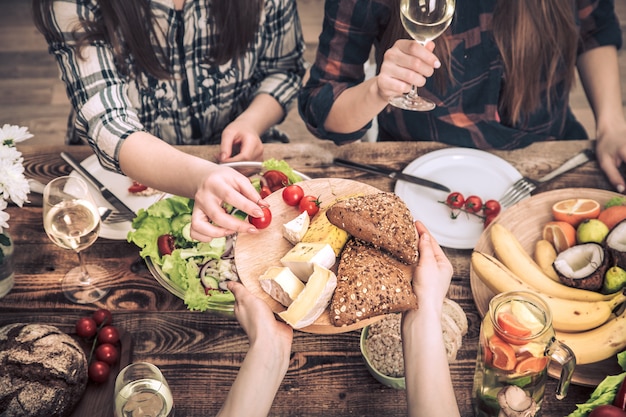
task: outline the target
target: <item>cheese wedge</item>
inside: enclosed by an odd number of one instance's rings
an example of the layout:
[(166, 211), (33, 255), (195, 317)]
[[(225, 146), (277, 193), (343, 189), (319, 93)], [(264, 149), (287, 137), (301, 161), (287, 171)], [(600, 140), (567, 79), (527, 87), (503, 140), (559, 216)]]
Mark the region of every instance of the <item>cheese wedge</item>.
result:
[(259, 278), (259, 282), (263, 290), (271, 296), (275, 300), (287, 308), (291, 304), (305, 287), (304, 283), (293, 274), (289, 268), (285, 267), (272, 266)]
[(336, 260), (335, 253), (330, 245), (323, 243), (309, 243), (299, 242), (280, 259), (282, 265), (289, 268), (301, 281), (307, 282), (314, 269), (314, 264), (318, 264), (324, 268), (329, 269), (335, 264)]
[(301, 241), (307, 232), (310, 224), (310, 218), (307, 212), (303, 211), (302, 213), (292, 220), (287, 223), (283, 224), (282, 231), (283, 231), (283, 235), (288, 241), (294, 245)]
[(349, 238), (348, 232), (332, 224), (328, 219), (326, 215), (326, 209), (318, 213), (314, 218), (305, 234), (301, 240), (302, 242), (313, 243), (327, 243), (331, 246), (335, 253), (335, 256), (338, 257)]
[(337, 284), (337, 279), (335, 273), (314, 263), (314, 271), (309, 278), (305, 288), (285, 311), (278, 313), (281, 318), (295, 329), (299, 329), (313, 324), (318, 317), (326, 310)]

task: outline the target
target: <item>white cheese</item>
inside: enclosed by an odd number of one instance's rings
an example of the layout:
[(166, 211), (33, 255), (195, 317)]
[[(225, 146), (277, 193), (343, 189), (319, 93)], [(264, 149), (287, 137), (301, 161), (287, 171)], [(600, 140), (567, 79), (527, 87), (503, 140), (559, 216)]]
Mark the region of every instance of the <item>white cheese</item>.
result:
[(283, 224), (282, 231), (283, 229), (283, 236), (291, 243), (295, 245), (302, 240), (308, 229), (310, 224), (310, 218), (307, 212), (305, 211), (299, 215), (295, 218), (287, 223)]
[(318, 317), (325, 311), (329, 304), (337, 284), (337, 279), (335, 273), (314, 263), (314, 271), (309, 278), (305, 288), (288, 308), (287, 310), (279, 313), (281, 318), (295, 329), (299, 329), (313, 324)]
[(287, 267), (302, 281), (307, 282), (310, 276), (313, 272), (313, 265), (317, 264), (329, 270), (336, 263), (336, 256), (334, 251), (330, 245), (325, 243), (309, 243), (299, 242), (288, 252), (280, 260), (283, 265)]
[(289, 268), (285, 267), (272, 266), (259, 278), (259, 282), (264, 291), (268, 293), (272, 298), (287, 308), (305, 287), (304, 283), (293, 274)]

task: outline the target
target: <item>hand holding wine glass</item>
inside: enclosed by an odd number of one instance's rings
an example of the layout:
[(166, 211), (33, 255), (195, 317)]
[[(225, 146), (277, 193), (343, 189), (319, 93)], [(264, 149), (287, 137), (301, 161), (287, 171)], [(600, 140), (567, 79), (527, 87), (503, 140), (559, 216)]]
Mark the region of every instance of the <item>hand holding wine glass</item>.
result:
[(63, 248), (73, 250), (78, 254), (80, 266), (72, 269), (66, 274), (62, 281), (62, 287), (64, 294), (70, 301), (81, 304), (93, 303), (107, 294), (109, 290), (101, 285), (100, 280), (108, 274), (104, 268), (94, 265), (86, 265), (81, 252), (92, 245), (97, 239), (100, 229), (100, 216), (86, 183), (78, 177), (64, 176), (55, 179), (49, 182), (44, 189), (43, 196), (43, 221), (45, 230), (50, 239), (57, 245)]
[[(450, 24), (455, 11), (455, 0), (401, 0), (400, 7), (401, 20), (405, 29), (413, 39), (422, 45), (426, 45), (430, 41), (436, 38), (444, 32)], [(410, 92), (404, 95), (391, 98), (389, 102), (395, 106), (406, 110), (419, 111), (428, 111), (433, 109), (437, 106), (432, 102), (419, 96), (416, 87), (412, 86)]]

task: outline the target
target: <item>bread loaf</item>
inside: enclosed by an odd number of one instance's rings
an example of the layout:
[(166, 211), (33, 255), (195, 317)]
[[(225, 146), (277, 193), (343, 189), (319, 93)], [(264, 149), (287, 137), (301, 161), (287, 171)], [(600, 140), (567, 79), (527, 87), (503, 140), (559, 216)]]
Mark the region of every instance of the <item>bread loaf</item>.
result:
[(416, 264), (418, 259), (418, 236), (410, 211), (404, 202), (395, 193), (385, 192), (353, 197), (336, 202), (326, 212), (327, 217), (332, 224), (344, 230), (352, 236), (372, 244), (377, 247), (387, 251), (401, 261), (407, 264)]
[(87, 381), (87, 361), (84, 351), (74, 339), (53, 326), (42, 324), (33, 324), (15, 323), (0, 328), (0, 417), (64, 417), (69, 415), (84, 393)]
[(380, 315), (417, 308), (417, 299), (412, 289), (411, 284), (410, 268), (400, 262), (388, 254), (365, 242), (355, 239), (351, 239), (342, 252), (337, 275), (337, 286), (331, 300), (330, 318), (334, 326), (349, 325), (364, 319)]

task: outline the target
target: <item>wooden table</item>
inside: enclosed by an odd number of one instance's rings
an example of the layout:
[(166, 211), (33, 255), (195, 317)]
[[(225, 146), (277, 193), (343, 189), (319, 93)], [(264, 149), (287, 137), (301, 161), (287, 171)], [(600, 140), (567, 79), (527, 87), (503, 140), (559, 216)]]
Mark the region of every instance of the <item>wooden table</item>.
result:
[[(14, 289), (0, 301), (0, 325), (18, 321), (51, 323), (71, 328), (78, 318), (101, 306), (113, 310), (115, 323), (130, 335), (132, 342), (131, 361), (148, 361), (160, 366), (171, 386), (178, 416), (190, 417), (215, 415), (229, 390), (248, 347), (247, 337), (234, 319), (207, 313), (189, 312), (181, 301), (158, 284), (146, 269), (134, 269), (139, 249), (124, 241), (100, 239), (87, 251), (88, 260), (106, 266), (115, 285), (109, 296), (95, 305), (82, 306), (68, 303), (59, 290), (62, 275), (77, 263), (76, 255), (51, 243), (42, 228), (41, 197), (33, 193), (25, 208), (10, 207), (10, 230), (16, 245), (16, 280)], [(324, 336), (295, 332), (291, 362), (270, 414), (276, 416), (406, 416), (406, 392), (393, 390), (378, 383), (366, 370), (359, 349), (359, 331)], [(303, 144), (270, 144), (266, 146), (265, 158), (285, 159), (295, 168), (313, 177), (344, 177), (364, 182), (384, 190), (393, 190), (394, 182), (388, 179), (333, 166), (331, 162), (334, 156), (393, 167), (400, 169), (419, 156), (444, 146), (434, 143), (361, 143), (338, 147), (331, 143), (322, 141)], [(461, 304), (468, 316), (470, 328), (457, 359), (451, 368), (459, 406), (463, 416), (472, 416), (471, 391), (480, 321), (469, 286), (469, 250), (444, 249), (456, 269), (448, 296)], [(523, 150), (493, 152), (513, 164), (523, 175), (537, 178), (551, 170), (582, 149), (593, 144), (587, 141), (537, 143)], [(81, 160), (92, 154), (89, 147), (46, 147), (21, 145), (27, 176), (43, 181), (69, 173), (72, 169), (58, 156), (61, 151), (69, 151)], [(594, 161), (590, 162), (545, 185), (542, 190), (579, 186), (606, 189), (610, 186)], [(584, 402), (592, 391), (590, 387), (572, 386), (566, 399), (558, 402), (553, 395), (557, 381), (550, 379), (544, 404), (544, 416), (565, 416), (576, 408), (574, 404)], [(181, 147), (185, 151), (210, 159), (217, 153), (217, 147)], [(94, 408), (92, 416), (107, 415)]]

